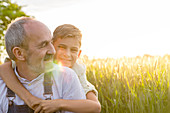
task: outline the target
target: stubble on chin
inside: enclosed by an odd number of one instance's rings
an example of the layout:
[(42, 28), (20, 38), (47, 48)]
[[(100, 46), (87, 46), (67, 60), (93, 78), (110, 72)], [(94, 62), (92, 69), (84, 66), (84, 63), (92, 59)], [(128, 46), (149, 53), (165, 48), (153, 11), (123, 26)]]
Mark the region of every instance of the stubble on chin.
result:
[(29, 70), (33, 72), (34, 73), (38, 74), (38, 75), (44, 72), (45, 72), (45, 67), (43, 66), (43, 62), (39, 63), (35, 63), (37, 62), (31, 63), (28, 59), (27, 63)]

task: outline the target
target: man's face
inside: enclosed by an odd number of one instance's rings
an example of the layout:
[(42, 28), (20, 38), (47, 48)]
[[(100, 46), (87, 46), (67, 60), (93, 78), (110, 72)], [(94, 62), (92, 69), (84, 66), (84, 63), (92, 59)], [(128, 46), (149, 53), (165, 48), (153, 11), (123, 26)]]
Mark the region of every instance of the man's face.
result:
[(39, 22), (31, 22), (33, 23), (29, 23), (24, 26), (24, 27), (26, 31), (28, 39), (29, 37), (28, 44), (28, 49), (25, 51), (26, 55), (26, 61), (29, 69), (34, 72), (39, 74), (45, 71), (46, 68), (48, 68), (47, 65), (52, 63), (53, 61), (53, 57), (55, 53), (54, 46), (52, 44), (52, 37), (50, 32), (48, 28), (43, 24)]
[(79, 54), (80, 54), (79, 45), (80, 47), (79, 42), (79, 41), (74, 38), (64, 38), (62, 39), (60, 38), (56, 40), (53, 45), (54, 45), (56, 52), (54, 59), (55, 60), (57, 60), (57, 62), (63, 64), (61, 65), (66, 66), (72, 68), (73, 64), (75, 63), (77, 59)]

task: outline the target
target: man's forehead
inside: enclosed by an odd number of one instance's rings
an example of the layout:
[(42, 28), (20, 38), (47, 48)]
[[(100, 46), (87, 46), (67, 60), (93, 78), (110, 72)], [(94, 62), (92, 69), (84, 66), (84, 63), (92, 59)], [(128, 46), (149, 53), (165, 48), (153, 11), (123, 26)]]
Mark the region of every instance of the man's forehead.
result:
[(35, 34), (44, 32), (51, 36), (51, 32), (50, 31), (46, 25), (38, 21), (34, 20), (30, 20), (30, 21), (25, 24), (24, 23), (24, 28), (26, 32), (27, 35), (34, 35)]
[(51, 33), (47, 26), (44, 24), (38, 21), (34, 20), (31, 20), (25, 24), (24, 27), (26, 34), (27, 38), (32, 41), (38, 44), (39, 43), (46, 41), (51, 41), (52, 39)]
[[(24, 27), (26, 31), (29, 31), (33, 29), (36, 30), (36, 28), (38, 28), (38, 27), (41, 28), (41, 27), (47, 28), (46, 25), (38, 21), (35, 20), (29, 20), (29, 21), (27, 21), (27, 23), (24, 24)], [(38, 29), (37, 29), (38, 30)]]

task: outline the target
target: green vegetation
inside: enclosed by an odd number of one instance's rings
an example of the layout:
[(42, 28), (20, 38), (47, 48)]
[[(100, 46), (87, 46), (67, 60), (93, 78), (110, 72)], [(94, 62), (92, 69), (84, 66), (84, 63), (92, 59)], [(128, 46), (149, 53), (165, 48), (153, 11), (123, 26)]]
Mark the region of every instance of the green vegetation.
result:
[(4, 54), (4, 37), (5, 31), (7, 28), (8, 24), (10, 24), (12, 20), (13, 20), (18, 17), (25, 16), (29, 16), (25, 14), (22, 10), (23, 6), (20, 6), (16, 3), (12, 3), (11, 0), (0, 0), (0, 58), (0, 60), (2, 56), (1, 55)]
[(170, 56), (166, 55), (164, 57), (156, 56), (150, 56), (146, 55), (142, 57), (126, 58), (127, 57), (116, 59), (112, 59), (112, 58), (92, 60), (84, 59), (84, 61), (87, 67), (87, 72), (86, 72), (88, 80), (93, 84), (94, 84), (97, 89), (99, 93), (99, 100), (102, 106), (102, 113), (164, 113), (168, 113), (168, 96), (169, 80), (168, 80), (170, 73)]

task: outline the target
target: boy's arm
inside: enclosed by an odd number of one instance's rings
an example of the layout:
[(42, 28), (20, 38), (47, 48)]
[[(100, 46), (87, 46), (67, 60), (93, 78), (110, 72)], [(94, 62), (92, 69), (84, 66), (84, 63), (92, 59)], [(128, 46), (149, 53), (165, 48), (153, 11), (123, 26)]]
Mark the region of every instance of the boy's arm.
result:
[(85, 92), (86, 95), (88, 92), (93, 92), (98, 98), (98, 92), (95, 88), (94, 85), (93, 85), (87, 80), (86, 73), (86, 68), (85, 64), (76, 62), (72, 68), (76, 73), (83, 88)]
[(76, 73), (77, 74), (81, 84), (85, 92), (86, 96), (86, 98), (96, 103), (93, 104), (96, 106), (93, 106), (97, 109), (99, 110), (97, 111), (101, 111), (101, 106), (99, 101), (98, 100), (98, 92), (95, 88), (94, 85), (93, 85), (87, 80), (86, 73), (86, 66), (84, 64), (76, 62), (74, 65), (73, 69)]
[(66, 111), (74, 112), (79, 113), (100, 113), (101, 111), (100, 103), (96, 104), (97, 103), (91, 100), (70, 100), (60, 99), (56, 99), (54, 100), (41, 100), (40, 104), (39, 105), (34, 112), (35, 113), (48, 112), (52, 113), (50, 112), (56, 112), (61, 110)]
[(82, 86), (84, 91), (86, 95), (86, 100), (60, 100), (60, 103), (61, 101), (60, 107), (62, 110), (75, 112), (80, 113), (100, 113), (101, 111), (101, 106), (99, 101), (98, 100), (98, 91), (95, 89), (94, 85), (93, 85), (89, 82), (88, 81), (86, 77), (86, 68), (84, 64), (80, 64), (76, 63), (75, 64), (73, 68), (73, 69), (76, 73)]
[(14, 72), (12, 68), (12, 64), (10, 60), (9, 62), (3, 63), (5, 64), (0, 65), (0, 76), (9, 88), (23, 100), (25, 101), (23, 102), (27, 102), (26, 103), (30, 108), (35, 109), (34, 107), (37, 106), (33, 104), (36, 102), (37, 103), (36, 101), (40, 101), (40, 99), (36, 97), (35, 97), (30, 93), (25, 88), (20, 82), (17, 77), (16, 77)]
[(98, 100), (93, 92), (89, 92), (87, 97), (90, 97), (90, 99), (82, 100), (60, 100), (61, 106), (60, 104), (60, 109), (62, 110), (75, 112), (78, 113), (100, 113), (101, 111), (101, 106), (99, 102), (98, 101)]
[[(67, 108), (72, 111), (75, 112), (81, 112), (83, 111), (85, 113), (100, 113), (101, 111), (101, 105), (99, 101), (98, 100), (98, 92), (95, 88), (94, 85), (93, 85), (89, 82), (88, 81), (86, 77), (85, 72), (82, 76), (81, 74), (81, 77), (79, 77), (80, 82), (85, 92), (86, 96), (86, 100), (81, 100), (78, 102), (77, 100), (73, 101), (65, 101), (64, 104), (65, 108)], [(79, 109), (75, 109), (76, 106), (79, 106)]]

